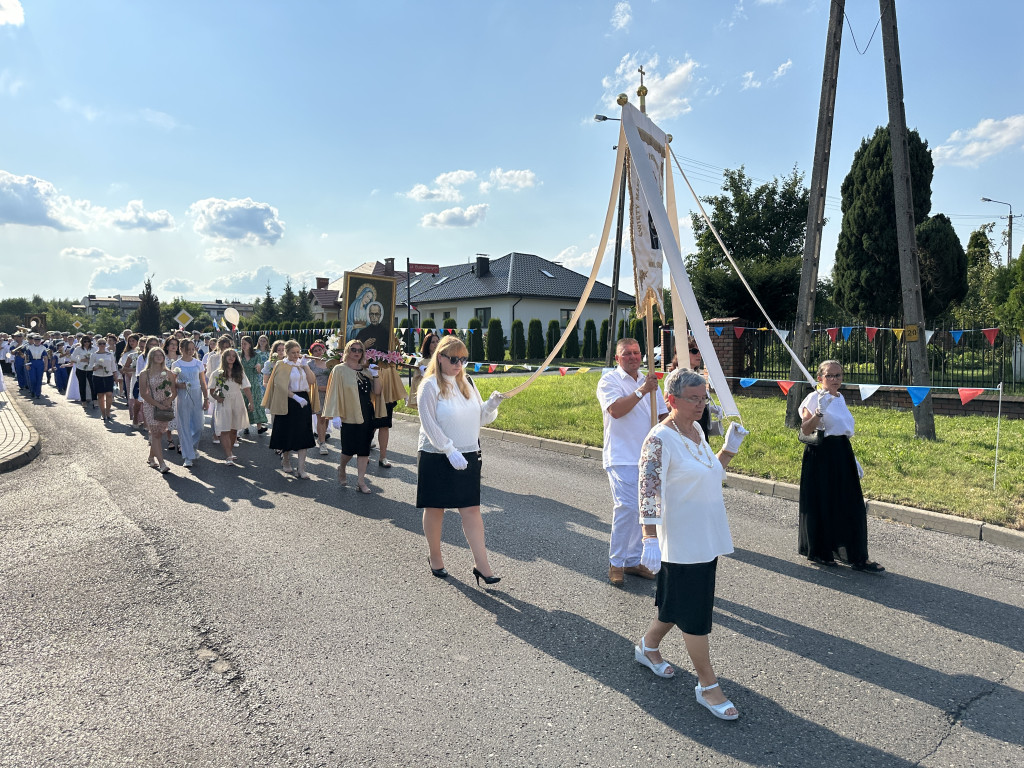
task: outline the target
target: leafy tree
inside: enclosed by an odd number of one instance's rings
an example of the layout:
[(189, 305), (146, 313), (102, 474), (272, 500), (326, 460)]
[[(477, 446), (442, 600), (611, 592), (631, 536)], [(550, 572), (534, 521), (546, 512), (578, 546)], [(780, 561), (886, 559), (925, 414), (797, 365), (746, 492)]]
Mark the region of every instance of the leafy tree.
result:
[(578, 324), (574, 324), (570, 334), (569, 334), (563, 347), (562, 357), (566, 359), (579, 359), (580, 355), (580, 346), (578, 330)]
[(456, 330), (458, 329), (458, 327), (456, 319), (450, 317), (443, 320), (442, 327), (447, 330), (449, 329)]
[(288, 322), (293, 322), (297, 320), (298, 308), (298, 304), (296, 295), (292, 287), (290, 278), (288, 278), (281, 296), (278, 301), (277, 307), (280, 320)]
[(527, 347), (527, 352), (526, 357), (529, 359), (542, 360), (545, 356), (545, 349), (542, 322), (535, 318), (530, 320), (528, 328)]
[(616, 342), (626, 336), (626, 323), (625, 319), (620, 319), (618, 325), (618, 331), (616, 339)]
[(1002, 266), (996, 272), (994, 281), (993, 297), (995, 305), (995, 315), (998, 322), (1006, 329), (1024, 329), (1024, 260), (1018, 258), (1009, 266)]
[(500, 319), (492, 317), (489, 322), (487, 334), (486, 352), (488, 361), (503, 361), (505, 357), (505, 349), (502, 325)]
[(111, 308), (104, 307), (98, 310), (95, 316), (91, 318), (89, 325), (90, 332), (104, 335), (109, 333), (120, 334), (126, 326), (124, 320)]
[(467, 343), (468, 355), (471, 361), (476, 362), (480, 362), (484, 361), (484, 336), (480, 319), (474, 316), (469, 319), (466, 327), (471, 331), (468, 335)]
[[(837, 247), (833, 278), (836, 303), (847, 312), (860, 317), (901, 315), (902, 298), (890, 140), (888, 127), (878, 127), (871, 139), (864, 139), (854, 156), (851, 168), (841, 187), (843, 219)], [(923, 223), (931, 207), (931, 186), (933, 164), (927, 144), (914, 130), (908, 136), (914, 221)]]
[(87, 318), (72, 312), (59, 305), (51, 305), (47, 311), (47, 322), (48, 330), (55, 330), (73, 333), (77, 330), (73, 325), (76, 320), (83, 323), (83, 328), (88, 327)]
[(959, 325), (964, 326), (975, 324), (988, 325), (994, 321), (996, 305), (994, 299), (996, 275), (999, 269), (999, 256), (992, 246), (991, 235), (996, 224), (988, 222), (971, 233), (965, 256), (967, 264), (967, 293), (953, 310), (953, 315)]
[(436, 325), (434, 319), (429, 317), (421, 319), (421, 327), (427, 329), (436, 329)]
[(639, 318), (634, 317), (631, 322), (629, 336), (638, 342), (642, 354), (646, 356), (646, 346), (644, 321)]
[(608, 319), (603, 319), (599, 339), (599, 353), (598, 357), (602, 359), (607, 359), (609, 325)]
[(296, 306), (296, 319), (302, 322), (313, 322), (311, 302), (313, 297), (311, 292), (303, 282), (297, 297)]
[(185, 300), (181, 297), (175, 297), (172, 301), (161, 305), (160, 313), (161, 319), (160, 323), (162, 329), (177, 329), (179, 323), (174, 318), (182, 309), (194, 317), (191, 324), (186, 328), (190, 331), (199, 329), (203, 324), (212, 322), (200, 303)]
[(271, 288), (269, 282), (266, 286), (266, 291), (263, 300), (256, 305), (255, 310), (255, 314), (263, 325), (274, 322), (278, 320), (278, 310), (277, 305), (271, 294)]
[[(703, 198), (712, 221), (743, 274), (773, 320), (789, 319), (795, 316), (809, 196), (808, 190), (803, 183), (804, 176), (795, 167), (788, 176), (755, 187), (742, 167), (737, 170), (725, 170), (722, 194)], [(687, 266), (695, 293), (700, 296), (709, 316), (737, 316), (759, 320), (762, 314), (728, 261), (712, 231), (702, 217), (691, 213), (697, 252), (687, 257)], [(671, 317), (670, 295), (665, 298), (667, 320)]]
[(596, 325), (593, 319), (588, 319), (585, 324), (584, 329), (584, 340), (582, 353), (582, 357), (586, 359), (595, 359), (598, 355), (598, 351), (597, 332)]
[(554, 319), (549, 321), (546, 338), (546, 350), (549, 356), (558, 344), (561, 336), (561, 327), (559, 321)]
[[(140, 304), (138, 310), (138, 320), (137, 327), (133, 325), (133, 329), (145, 334), (152, 335), (161, 333), (161, 323), (160, 304), (158, 298), (153, 294), (151, 282), (151, 278), (147, 278), (144, 284), (144, 289), (140, 296)], [(124, 321), (118, 319), (119, 328), (113, 332), (118, 333), (124, 329)]]
[(919, 269), (922, 291), (923, 305), (926, 317), (934, 319), (946, 312), (950, 305), (961, 301), (967, 294), (967, 257), (949, 219), (942, 213), (923, 220), (916, 228), (916, 240), (918, 248)]
[(526, 341), (524, 331), (523, 322), (519, 319), (515, 319), (512, 324), (510, 334), (511, 332), (510, 346), (509, 350), (510, 358), (515, 361), (526, 359)]

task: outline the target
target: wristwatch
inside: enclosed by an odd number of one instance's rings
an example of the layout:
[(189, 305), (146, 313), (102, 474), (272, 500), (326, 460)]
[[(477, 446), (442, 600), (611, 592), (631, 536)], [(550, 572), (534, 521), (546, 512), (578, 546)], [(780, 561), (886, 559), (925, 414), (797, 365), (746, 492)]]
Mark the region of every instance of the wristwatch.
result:
[(634, 391), (634, 395), (636, 396), (638, 400), (642, 400), (644, 396), (644, 394), (639, 389)]

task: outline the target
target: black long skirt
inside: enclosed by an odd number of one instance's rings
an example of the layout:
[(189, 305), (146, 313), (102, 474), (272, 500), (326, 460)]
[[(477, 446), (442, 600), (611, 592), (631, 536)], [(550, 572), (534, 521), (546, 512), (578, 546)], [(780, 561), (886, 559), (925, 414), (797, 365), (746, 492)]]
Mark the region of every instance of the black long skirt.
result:
[(655, 604), (658, 609), (658, 621), (677, 625), (687, 635), (707, 635), (711, 633), (718, 557), (709, 562), (692, 564), (663, 562), (656, 578), (656, 589)]
[(269, 447), (274, 450), (289, 451), (297, 451), (312, 448), (316, 443), (312, 427), (312, 410), (310, 405), (308, 392), (299, 392), (294, 393), (308, 402), (305, 406), (301, 406), (293, 399), (289, 397), (287, 414), (275, 415), (273, 419), (273, 424)]
[(848, 436), (831, 436), (825, 438), (820, 446), (805, 446), (802, 464), (799, 504), (799, 551), (801, 555), (829, 560), (836, 556), (856, 565), (868, 560), (866, 510), (853, 451)]
[(469, 465), (465, 470), (455, 470), (445, 454), (419, 451), (417, 462), (417, 485), (416, 508), (458, 509), (480, 505), (481, 471), (481, 456), (480, 452), (462, 453)]

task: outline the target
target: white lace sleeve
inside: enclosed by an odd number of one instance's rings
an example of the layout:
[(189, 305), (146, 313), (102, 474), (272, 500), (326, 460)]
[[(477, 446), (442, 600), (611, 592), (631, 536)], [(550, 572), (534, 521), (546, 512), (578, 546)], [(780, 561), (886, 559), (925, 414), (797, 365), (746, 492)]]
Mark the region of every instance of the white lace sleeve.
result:
[(639, 465), (639, 494), (640, 524), (661, 525), (662, 519), (663, 451), (664, 447), (661, 438), (650, 434), (643, 443)]
[(447, 453), (454, 448), (454, 443), (443, 431), (437, 421), (436, 414), (439, 395), (439, 389), (435, 380), (431, 377), (425, 380), (420, 387), (418, 398), (418, 407), (421, 423), (421, 427), (430, 442), (439, 453)]

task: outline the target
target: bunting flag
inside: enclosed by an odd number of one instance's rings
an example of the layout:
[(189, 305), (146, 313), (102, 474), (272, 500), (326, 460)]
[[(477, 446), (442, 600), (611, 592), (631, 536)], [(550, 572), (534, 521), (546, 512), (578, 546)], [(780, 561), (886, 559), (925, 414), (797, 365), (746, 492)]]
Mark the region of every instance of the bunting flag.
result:
[(837, 339), (839, 328), (827, 328), (826, 331), (830, 338), (833, 343), (835, 343)]
[(497, 368), (497, 364), (490, 364), (489, 367), (489, 373), (493, 373), (495, 372)]
[(789, 392), (792, 387), (794, 383), (793, 381), (778, 381), (777, 383), (784, 395), (788, 396)]
[(481, 365), (480, 363), (476, 363), (474, 366), (474, 372), (479, 372), (481, 369)]
[(743, 334), (745, 328), (736, 326), (738, 327), (734, 327), (734, 332), (736, 339), (740, 338)]
[(511, 370), (512, 370), (513, 366), (509, 364), (506, 364), (504, 367), (504, 371), (507, 372)]
[(752, 385), (757, 382), (757, 378), (742, 378), (738, 381), (742, 387), (746, 388)]
[(984, 390), (980, 388), (959, 388), (958, 390), (962, 405), (965, 405), (983, 392)]
[(935, 333), (935, 330), (925, 330), (925, 340), (927, 346), (930, 342)]
[(528, 371), (532, 371), (532, 367), (529, 365), (523, 365), (523, 368)]
[(859, 387), (861, 400), (865, 401), (869, 398), (879, 389), (880, 385), (876, 384), (860, 384)]
[(470, 329), (467, 329), (467, 332), (471, 334), (475, 332), (476, 329), (472, 328), (468, 328)]
[(894, 328), (892, 329), (898, 340), (902, 340), (902, 337), (904, 330), (903, 328)]
[(568, 369), (565, 367), (560, 367), (559, 370), (561, 376), (565, 376), (567, 373)]
[(582, 367), (577, 369), (577, 373), (586, 373), (592, 370), (588, 367)]
[(983, 333), (988, 341), (989, 341), (990, 345), (994, 347), (996, 337), (998, 333), (998, 328), (987, 328), (982, 330)]
[(963, 330), (955, 330), (950, 332), (954, 342), (954, 344), (958, 344), (964, 332)]
[(853, 327), (842, 327), (842, 333), (844, 341), (849, 339), (853, 329)]
[(780, 330), (781, 339), (785, 342), (788, 338), (790, 331), (788, 330), (782, 330), (781, 332)]
[(877, 333), (878, 329), (877, 327), (867, 326), (866, 331), (867, 337), (870, 342), (873, 342)]
[(913, 386), (911, 387), (907, 387), (907, 391), (910, 396), (914, 406), (919, 406), (927, 396), (931, 387)]
[(721, 337), (723, 330), (723, 326), (715, 326), (714, 330), (717, 336)]

